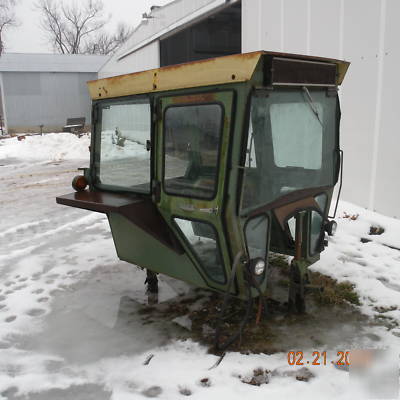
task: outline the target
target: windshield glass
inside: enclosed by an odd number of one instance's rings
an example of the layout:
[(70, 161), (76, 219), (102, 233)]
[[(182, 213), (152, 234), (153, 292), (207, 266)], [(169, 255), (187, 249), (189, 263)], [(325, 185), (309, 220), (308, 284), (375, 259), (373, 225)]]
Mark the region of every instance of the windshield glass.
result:
[(96, 185), (106, 189), (127, 190), (142, 193), (150, 193), (150, 153), (148, 145), (151, 135), (151, 118), (150, 105), (148, 99), (141, 99), (132, 101), (118, 102), (105, 102), (99, 104), (99, 119), (96, 128), (96, 148), (95, 157)]
[(334, 185), (337, 159), (337, 100), (335, 96), (329, 97), (326, 90), (320, 89), (313, 90), (296, 88), (285, 90), (276, 89), (268, 94), (256, 92), (252, 99), (247, 148), (242, 206), (244, 210), (253, 209), (271, 202), (286, 194), (298, 190), (309, 188)]

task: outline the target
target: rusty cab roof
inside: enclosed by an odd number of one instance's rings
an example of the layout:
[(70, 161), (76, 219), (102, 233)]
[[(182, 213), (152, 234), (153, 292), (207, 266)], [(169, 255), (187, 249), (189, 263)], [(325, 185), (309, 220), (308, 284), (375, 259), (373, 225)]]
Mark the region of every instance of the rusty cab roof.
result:
[(265, 67), (264, 72), (266, 84), (279, 85), (320, 85), (321, 81), (326, 86), (336, 86), (341, 84), (349, 66), (349, 62), (333, 59), (284, 53), (259, 51), (248, 53), (220, 57), (169, 66), (96, 80), (88, 82), (89, 92), (92, 100), (115, 98), (124, 96), (190, 88), (241, 82), (246, 82), (251, 80), (261, 59), (263, 59)]

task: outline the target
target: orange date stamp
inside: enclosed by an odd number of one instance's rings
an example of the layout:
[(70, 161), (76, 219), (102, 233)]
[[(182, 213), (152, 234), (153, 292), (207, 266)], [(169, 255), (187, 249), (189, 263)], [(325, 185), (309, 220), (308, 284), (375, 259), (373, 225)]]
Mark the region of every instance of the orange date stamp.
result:
[(325, 366), (331, 364), (339, 366), (350, 366), (350, 351), (338, 351), (336, 357), (331, 360), (328, 359), (326, 351), (314, 351), (308, 355), (302, 352), (304, 351), (289, 351), (287, 355), (287, 360), (289, 365), (294, 366), (303, 366), (308, 365), (321, 366), (319, 365)]

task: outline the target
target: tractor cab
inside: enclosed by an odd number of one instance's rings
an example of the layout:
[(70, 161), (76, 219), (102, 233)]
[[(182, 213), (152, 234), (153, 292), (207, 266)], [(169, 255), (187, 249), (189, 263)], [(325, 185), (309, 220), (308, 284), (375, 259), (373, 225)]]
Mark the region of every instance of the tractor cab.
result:
[(266, 52), (256, 52), (206, 60), (92, 81), (88, 84), (93, 103), (90, 167), (73, 180), (74, 193), (56, 198), (58, 203), (104, 213), (108, 218), (119, 258), (149, 270), (148, 276), (154, 280), (155, 274), (165, 274), (198, 286), (233, 295), (244, 299), (261, 295), (265, 292), (268, 279), (268, 255), (270, 251), (293, 256), (289, 304), (301, 311), (304, 307), (304, 290), (307, 266), (318, 260), (324, 248), (326, 232), (332, 235), (335, 223), (327, 218), (335, 185), (338, 181), (341, 159), (339, 143), (340, 114), (338, 90), (349, 64), (342, 61), (305, 56)]

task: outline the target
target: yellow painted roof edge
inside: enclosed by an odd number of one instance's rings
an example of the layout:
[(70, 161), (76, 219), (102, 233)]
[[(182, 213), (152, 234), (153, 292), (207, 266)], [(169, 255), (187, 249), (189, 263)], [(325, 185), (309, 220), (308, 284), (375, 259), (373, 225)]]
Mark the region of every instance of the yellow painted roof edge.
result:
[(242, 82), (250, 80), (261, 56), (263, 52), (254, 52), (256, 53), (241, 54), (197, 61), (183, 64), (179, 64), (146, 71), (106, 78), (88, 82), (89, 91), (90, 95), (93, 100), (139, 94), (195, 87), (207, 86), (217, 84), (223, 84), (233, 82)]
[(349, 63), (339, 60), (282, 53), (258, 51), (250, 53), (240, 54), (203, 60), (180, 64), (139, 72), (111, 77), (87, 82), (91, 99), (95, 100), (120, 97), (124, 96), (181, 89), (247, 81), (251, 79), (261, 56), (265, 54), (276, 56), (292, 57), (298, 59), (332, 62), (338, 64), (338, 75), (337, 84), (340, 85), (346, 73)]

